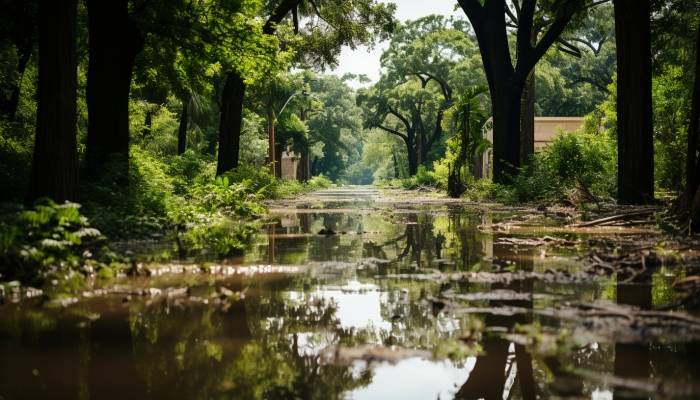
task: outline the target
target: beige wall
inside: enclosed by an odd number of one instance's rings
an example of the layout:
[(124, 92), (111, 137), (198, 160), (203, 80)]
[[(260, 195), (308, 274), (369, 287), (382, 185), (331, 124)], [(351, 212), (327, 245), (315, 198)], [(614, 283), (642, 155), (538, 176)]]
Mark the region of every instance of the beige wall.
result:
[(572, 132), (578, 130), (583, 125), (584, 117), (535, 117), (535, 149), (539, 150), (553, 141), (554, 137), (559, 130), (562, 130), (566, 132)]
[[(535, 117), (535, 151), (540, 150), (552, 142), (556, 134), (560, 130), (567, 132), (572, 132), (577, 130), (583, 125), (584, 117)], [(490, 149), (483, 154), (482, 165), (483, 177), (487, 177), (491, 174), (492, 150)], [(493, 133), (492, 129), (485, 130), (486, 139), (493, 143)]]

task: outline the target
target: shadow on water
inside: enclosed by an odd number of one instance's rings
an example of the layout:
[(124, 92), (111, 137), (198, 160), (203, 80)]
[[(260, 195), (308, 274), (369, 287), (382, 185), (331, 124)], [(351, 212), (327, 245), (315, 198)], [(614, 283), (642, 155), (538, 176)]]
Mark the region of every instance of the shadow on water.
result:
[[(186, 297), (157, 296), (136, 298), (119, 294), (86, 298), (68, 307), (46, 307), (30, 301), (0, 306), (0, 399), (47, 398), (234, 399), (421, 399), (650, 398), (655, 387), (652, 382), (694, 382), (700, 377), (700, 348), (697, 342), (664, 343), (604, 340), (599, 337), (566, 341), (563, 334), (574, 331), (578, 323), (544, 312), (566, 304), (606, 301), (652, 310), (670, 288), (657, 272), (629, 277), (620, 274), (584, 282), (541, 281), (534, 274), (557, 268), (573, 275), (581, 265), (568, 249), (529, 247), (499, 242), (504, 233), (489, 233), (478, 228), (500, 218), (489, 211), (453, 206), (378, 203), (376, 191), (347, 189), (323, 192), (310, 199), (273, 210), (279, 221), (264, 228), (242, 262), (246, 264), (277, 264), (309, 267), (298, 274), (168, 277), (132, 281), (128, 279), (122, 284), (160, 287), (187, 286)], [(367, 345), (428, 352), (395, 359), (376, 354), (338, 361), (343, 349), (357, 349)], [(414, 279), (420, 275), (458, 273), (517, 273), (523, 273), (510, 281)], [(548, 332), (558, 334), (554, 350), (535, 351)], [(698, 394), (667, 391), (663, 397), (691, 398)], [(534, 342), (526, 342), (511, 333), (534, 335)]]

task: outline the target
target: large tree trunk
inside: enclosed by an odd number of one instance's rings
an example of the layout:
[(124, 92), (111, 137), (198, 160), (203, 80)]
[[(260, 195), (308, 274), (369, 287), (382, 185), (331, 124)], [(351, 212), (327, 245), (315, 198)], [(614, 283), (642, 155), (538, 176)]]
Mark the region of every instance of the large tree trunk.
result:
[(686, 165), (686, 189), (683, 199), (685, 203), (680, 206), (685, 210), (691, 210), (690, 219), (695, 231), (700, 225), (700, 183), (700, 163), (698, 157), (698, 147), (700, 143), (700, 25), (697, 32), (696, 45), (695, 78), (692, 99), (689, 125), (688, 130), (688, 143)]
[(653, 131), (651, 85), (650, 0), (615, 0), (614, 4), (615, 12), (618, 78), (617, 83), (617, 120), (618, 142), (618, 202), (626, 204), (643, 204), (654, 200)]
[(189, 119), (189, 108), (190, 96), (186, 96), (186, 97), (182, 99), (182, 106), (179, 123), (178, 132), (178, 147), (177, 151), (178, 155), (182, 155), (186, 151), (187, 131)]
[(700, 27), (699, 25), (696, 42), (696, 54), (695, 77), (688, 134), (687, 172), (687, 185), (685, 199), (687, 203), (686, 208), (689, 210), (690, 228), (693, 232), (700, 230), (700, 155), (698, 154), (700, 142)]
[(145, 37), (128, 14), (128, 0), (88, 0), (89, 58), (87, 91), (88, 121), (88, 131), (86, 147), (86, 157), (88, 173), (100, 175), (102, 167), (108, 162), (113, 160), (119, 162), (122, 170), (126, 171), (128, 165), (129, 143), (129, 116), (128, 105), (130, 88), (135, 58), (143, 49)]
[(498, 86), (492, 93), (493, 115), (493, 171), (494, 181), (498, 183), (510, 183), (512, 179), (518, 172), (520, 165), (520, 114), (522, 85)]
[(42, 0), (40, 4), (39, 41), (39, 67), (37, 123), (30, 189), (28, 197), (29, 202), (45, 196), (57, 201), (78, 200), (78, 163), (76, 143), (76, 107), (77, 71), (76, 38), (77, 0)]
[(220, 175), (237, 167), (239, 162), (239, 152), (242, 118), (244, 96), (246, 87), (242, 77), (236, 73), (228, 73), (222, 96), (222, 102), (219, 132), (219, 143), (217, 169), (217, 175)]
[(521, 106), (521, 129), (520, 142), (521, 148), (520, 153), (521, 165), (528, 164), (534, 153), (535, 143), (535, 89), (535, 67), (528, 76), (522, 95)]

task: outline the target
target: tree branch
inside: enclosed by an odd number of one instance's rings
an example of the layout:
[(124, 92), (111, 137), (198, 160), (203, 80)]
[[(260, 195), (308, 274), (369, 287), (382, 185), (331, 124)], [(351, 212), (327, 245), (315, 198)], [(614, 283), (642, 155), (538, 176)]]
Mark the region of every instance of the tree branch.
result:
[(376, 127), (401, 138), (405, 141), (408, 141), (408, 136), (398, 131), (384, 126), (380, 124), (377, 124)]
[(302, 0), (282, 0), (282, 2), (277, 6), (268, 19), (263, 27), (263, 33), (269, 35), (274, 34), (276, 30), (276, 26), (295, 8), (300, 4)]
[(578, 58), (581, 58), (582, 54), (580, 49), (563, 39), (559, 38), (555, 41), (559, 44), (559, 49), (564, 52), (574, 56)]
[[(551, 25), (542, 38), (535, 46), (532, 51), (528, 53), (526, 57), (518, 57), (517, 67), (524, 76), (526, 76), (536, 63), (541, 59), (552, 44), (558, 39), (575, 12), (575, 1), (568, 4), (561, 8)], [(520, 62), (524, 60), (522, 64)]]
[(452, 90), (448, 84), (442, 79), (428, 72), (427, 72), (422, 71), (418, 73), (428, 76), (431, 79), (436, 81), (441, 88), (444, 98), (447, 101), (451, 101), (452, 97)]
[(402, 121), (408, 131), (411, 129), (411, 125), (408, 119), (403, 116), (390, 106), (388, 106), (388, 113), (393, 115)]
[(517, 47), (518, 61), (522, 55), (525, 55), (530, 53), (532, 49), (532, 41), (533, 23), (536, 4), (536, 0), (523, 0), (519, 17), (517, 36)]

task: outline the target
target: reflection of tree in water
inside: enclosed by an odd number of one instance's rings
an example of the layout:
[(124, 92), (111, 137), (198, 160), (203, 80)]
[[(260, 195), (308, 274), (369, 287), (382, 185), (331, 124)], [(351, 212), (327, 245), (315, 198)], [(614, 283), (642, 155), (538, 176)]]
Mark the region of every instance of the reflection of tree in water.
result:
[[(255, 345), (259, 356), (251, 361), (252, 365), (243, 364), (239, 367), (248, 368), (255, 366), (253, 372), (242, 374), (253, 379), (260, 376), (258, 364), (267, 365), (263, 370), (273, 374), (260, 381), (264, 399), (328, 399), (343, 398), (343, 393), (353, 389), (367, 385), (371, 380), (371, 373), (368, 369), (356, 376), (349, 367), (322, 363), (320, 349), (330, 344), (339, 343), (353, 344), (359, 337), (355, 331), (342, 328), (336, 314), (336, 309), (333, 304), (303, 292), (292, 292), (298, 294), (298, 298), (290, 300), (288, 293), (280, 287), (266, 295), (247, 299), (246, 304), (249, 311), (251, 328), (256, 338)], [(245, 390), (234, 392), (242, 398), (256, 398), (252, 387)]]
[(394, 259), (399, 269), (426, 268), (435, 267), (445, 270), (451, 268), (460, 270), (469, 268), (479, 261), (486, 253), (485, 245), (490, 239), (479, 232), (477, 228), (478, 222), (473, 214), (451, 213), (447, 216), (438, 216), (427, 214), (409, 214), (403, 233), (382, 243), (365, 244), (365, 256), (387, 258), (387, 254), (396, 254)]
[(371, 380), (371, 372), (366, 370), (357, 375), (348, 367), (322, 363), (316, 346), (341, 342), (350, 344), (359, 339), (356, 332), (340, 328), (334, 305), (305, 295), (291, 302), (286, 293), (287, 285), (279, 283), (262, 295), (257, 294), (235, 303), (226, 311), (204, 306), (172, 307), (142, 306), (133, 309), (130, 322), (134, 353), (139, 379), (145, 382), (145, 390), (152, 398), (169, 398), (324, 399), (342, 398), (342, 394), (355, 388), (367, 385)]
[(449, 231), (454, 237), (457, 268), (463, 270), (468, 270), (476, 263), (480, 261), (486, 254), (486, 247), (492, 238), (486, 236), (479, 231), (478, 226), (481, 221), (479, 215), (459, 213), (451, 213), (449, 216)]
[[(481, 343), (484, 354), (477, 357), (475, 365), (468, 378), (455, 395), (455, 399), (503, 399), (507, 397), (506, 393), (519, 389), (521, 397), (525, 399), (535, 399), (541, 391), (536, 385), (534, 376), (533, 359), (527, 350), (521, 345), (512, 343), (505, 339), (487, 334)], [(518, 314), (511, 316), (488, 314), (484, 320), (486, 329), (510, 330), (517, 324), (524, 324), (532, 322), (532, 316), (528, 314)], [(518, 258), (510, 246), (494, 246), (494, 252), (497, 252), (502, 260), (515, 261), (518, 268), (524, 271), (532, 271), (533, 267), (532, 258)], [(533, 294), (533, 283), (530, 279), (514, 281), (509, 284), (491, 284), (491, 290), (506, 289), (521, 293)], [(516, 301), (488, 301), (490, 307), (516, 307), (532, 309), (533, 305), (532, 300), (518, 300)], [(514, 354), (510, 353), (510, 348), (514, 348)]]
[[(355, 214), (327, 213), (321, 216), (323, 229), (327, 232), (332, 232), (335, 234), (325, 235), (317, 235), (309, 238), (309, 248), (308, 259), (318, 261), (347, 261), (350, 254), (356, 251), (358, 258), (361, 254), (362, 246), (362, 236), (354, 234), (350, 235), (345, 233), (352, 232), (362, 231), (361, 215)], [(310, 232), (316, 234), (319, 232)]]

